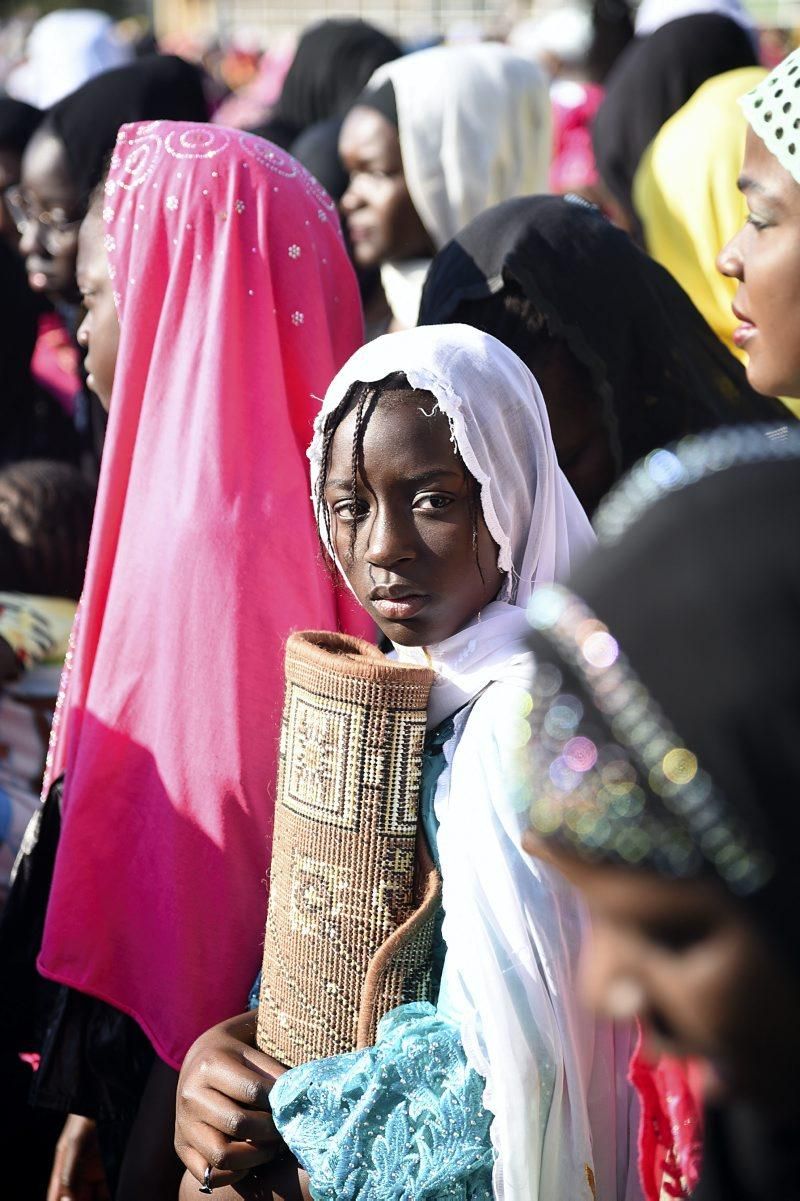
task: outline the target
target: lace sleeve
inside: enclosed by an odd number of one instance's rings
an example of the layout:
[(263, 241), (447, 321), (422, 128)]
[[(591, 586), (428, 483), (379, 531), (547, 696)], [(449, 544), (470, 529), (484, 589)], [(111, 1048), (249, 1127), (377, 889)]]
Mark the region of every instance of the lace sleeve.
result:
[(271, 1100), (275, 1123), (286, 1143), (309, 1174), (314, 1201), (382, 1201), (387, 1198), (420, 1201), (491, 1201), (493, 1155), (489, 1133), (491, 1116), (481, 1104), (485, 1081), (467, 1065), (456, 1027), (442, 1018), (428, 1003), (414, 1003), (392, 1010), (380, 1023), (375, 1047), (303, 1065), (284, 1074), (272, 1089)]

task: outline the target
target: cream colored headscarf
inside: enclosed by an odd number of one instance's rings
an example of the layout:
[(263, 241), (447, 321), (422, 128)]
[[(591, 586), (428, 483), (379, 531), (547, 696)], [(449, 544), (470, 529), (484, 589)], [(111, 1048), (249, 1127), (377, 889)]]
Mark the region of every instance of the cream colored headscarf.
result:
[[(437, 250), (482, 211), (504, 200), (546, 190), (551, 147), (550, 102), (546, 77), (534, 63), (504, 46), (488, 43), (456, 47), (435, 47), (412, 54), (378, 68), (368, 87), (375, 90), (388, 81), (393, 85), (397, 109), (400, 144), (407, 186), (415, 207)], [(427, 259), (386, 264), (381, 274), (389, 303), (396, 318), (406, 326), (415, 324)]]

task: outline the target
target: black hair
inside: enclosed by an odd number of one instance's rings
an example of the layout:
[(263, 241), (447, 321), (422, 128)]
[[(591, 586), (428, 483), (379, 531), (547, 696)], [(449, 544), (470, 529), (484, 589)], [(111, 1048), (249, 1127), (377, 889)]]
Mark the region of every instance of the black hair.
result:
[[(331, 446), (335, 434), (345, 417), (355, 408), (356, 416), (351, 455), (351, 503), (354, 514), (357, 500), (357, 485), (359, 466), (363, 452), (363, 442), (366, 426), (381, 396), (391, 393), (413, 393), (419, 390), (412, 387), (404, 373), (400, 371), (389, 374), (378, 382), (368, 383), (357, 381), (347, 391), (337, 407), (329, 413), (323, 424), (320, 470), (315, 489), (315, 504), (318, 513), (322, 512), (325, 532), (325, 542), (321, 538), (323, 552), (331, 570), (336, 571), (327, 549), (333, 545), (330, 515), (324, 496), (329, 471)], [(478, 569), (483, 579), (478, 553), (478, 525), (480, 486), (472, 474), (464, 467), (469, 484), (468, 503), (472, 526), (472, 538)], [(353, 520), (350, 530), (349, 560), (352, 565), (355, 552), (356, 524)]]
[(94, 505), (94, 490), (77, 468), (71, 465), (48, 460), (27, 460), (0, 469), (0, 590), (26, 592), (38, 595), (79, 599), (83, 584)]
[(587, 71), (590, 80), (600, 85), (604, 84), (622, 53), (635, 36), (635, 28), (631, 5), (627, 0), (594, 0), (592, 7), (592, 21), (593, 31), (592, 40), (587, 57)]

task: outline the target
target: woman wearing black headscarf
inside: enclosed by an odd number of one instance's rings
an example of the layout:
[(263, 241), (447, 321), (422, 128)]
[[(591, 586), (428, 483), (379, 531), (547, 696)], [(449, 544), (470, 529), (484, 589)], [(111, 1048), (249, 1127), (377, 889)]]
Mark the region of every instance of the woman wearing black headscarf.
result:
[[(6, 96), (0, 96), (0, 194), (8, 188), (16, 186), (19, 182), (22, 156), (29, 141), (44, 116), (42, 111), (30, 105)], [(4, 202), (0, 203), (0, 234), (8, 239), (15, 247), (18, 241), (18, 234)]]
[(666, 121), (686, 103), (702, 83), (714, 76), (739, 67), (757, 65), (757, 58), (750, 34), (735, 21), (717, 13), (701, 13), (673, 20), (643, 39), (635, 39), (622, 54), (608, 80), (606, 95), (593, 124), (593, 142), (597, 166), (603, 181), (615, 199), (629, 215), (634, 215), (632, 192), (634, 176), (644, 151)]
[(741, 365), (722, 345), (675, 280), (587, 202), (545, 196), (514, 199), (484, 212), (435, 255), (423, 291), (419, 324), (463, 322), (493, 334), (523, 359), (542, 385), (559, 462), (587, 512), (591, 513), (619, 475), (649, 451), (688, 433), (726, 424), (764, 420), (783, 425), (790, 419), (779, 402), (754, 392)]
[(286, 149), (310, 126), (333, 117), (342, 117), (378, 67), (399, 57), (402, 49), (395, 40), (368, 23), (355, 19), (331, 19), (313, 25), (302, 34), (293, 60), (285, 79), (280, 97), (269, 120), (253, 131)]
[[(702, 1076), (706, 1111), (703, 1158), (694, 1201), (790, 1201), (800, 1196), (800, 1034), (800, 939), (797, 926), (800, 763), (800, 558), (796, 551), (800, 510), (800, 433), (773, 443), (758, 430), (726, 431), (659, 455), (632, 474), (597, 515), (601, 548), (573, 576), (569, 589), (542, 589), (530, 607), (537, 665), (522, 783), (532, 807), (528, 850), (552, 858), (585, 893), (593, 910), (595, 941), (583, 973), (590, 1001), (615, 1017), (639, 1017), (649, 1054), (693, 1057)], [(688, 1195), (677, 1178), (669, 1195)]]
[(15, 250), (0, 238), (0, 466), (24, 459), (45, 458), (77, 462), (80, 448), (75, 430), (68, 416), (57, 400), (37, 384), (31, 373), (31, 362), (36, 342), (39, 317), (39, 303), (27, 285), (23, 264)]
[[(20, 187), (7, 194), (7, 202), (21, 236), (19, 248), (25, 260), (30, 288), (50, 298), (70, 332), (76, 327), (78, 295), (75, 275), (79, 226), (87, 210), (90, 195), (100, 180), (114, 148), (119, 127), (126, 122), (161, 119), (204, 121), (209, 114), (204, 94), (204, 74), (200, 69), (174, 56), (153, 56), (96, 76), (50, 109), (28, 145), (23, 157)], [(96, 399), (84, 393), (78, 395), (76, 420), (91, 460), (99, 463), (105, 428), (105, 416)]]
[(173, 56), (154, 56), (95, 77), (50, 110), (30, 142), (23, 157), (20, 189), (10, 200), (22, 235), (19, 249), (25, 258), (31, 287), (61, 300), (76, 301), (75, 267), (78, 226), (86, 212), (92, 189), (98, 184), (115, 145), (118, 129), (126, 122), (164, 118), (195, 121), (207, 119), (208, 113), (203, 90), (202, 70)]

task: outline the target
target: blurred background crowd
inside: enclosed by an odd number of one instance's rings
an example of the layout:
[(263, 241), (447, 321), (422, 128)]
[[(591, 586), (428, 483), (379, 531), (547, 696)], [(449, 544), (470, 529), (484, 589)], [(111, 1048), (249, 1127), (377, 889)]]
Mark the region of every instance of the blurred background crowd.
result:
[[(358, 292), (343, 250), (339, 274), (363, 309), (367, 341), (403, 328), (459, 322), (494, 335), (526, 363), (543, 388), (557, 461), (589, 518), (623, 473), (650, 452), (688, 433), (761, 420), (782, 438), (800, 413), (797, 385), (755, 360), (746, 373), (740, 321), (731, 311), (737, 271), (717, 258), (748, 217), (738, 188), (747, 124), (737, 103), (800, 43), (800, 0), (513, 0), (365, 0), (346, 10), (324, 0), (110, 0), (104, 9), (6, 4), (0, 23), (0, 911), (29, 819), (37, 812), (59, 679), (82, 587), (105, 437), (119, 327), (108, 323), (110, 368), (96, 350), (87, 376), (87, 307), (98, 330), (105, 305), (120, 310), (120, 292), (96, 286), (87, 257), (79, 270), (79, 228), (107, 213), (97, 203), (123, 124), (153, 121), (201, 122), (255, 133), (297, 158), (324, 188), (320, 221), (338, 205)], [(55, 1142), (60, 1122), (31, 1128), (12, 1099), (3, 1129), (32, 1157)], [(25, 1096), (32, 1066), (13, 1054), (0, 1066), (11, 1083), (5, 1097)], [(52, 1164), (44, 1159), (29, 1170), (30, 1196), (44, 1196)], [(38, 947), (41, 930), (34, 927), (22, 957)], [(770, 315), (782, 334), (780, 305)]]

